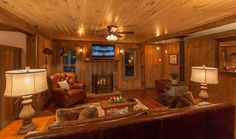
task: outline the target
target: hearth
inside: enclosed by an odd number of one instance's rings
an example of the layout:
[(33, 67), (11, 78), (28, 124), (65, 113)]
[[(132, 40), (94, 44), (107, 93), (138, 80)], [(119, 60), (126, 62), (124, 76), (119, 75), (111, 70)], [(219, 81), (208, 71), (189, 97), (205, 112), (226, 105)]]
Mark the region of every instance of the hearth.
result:
[(93, 74), (92, 77), (92, 91), (95, 93), (109, 93), (113, 91), (113, 74), (111, 73), (109, 74)]

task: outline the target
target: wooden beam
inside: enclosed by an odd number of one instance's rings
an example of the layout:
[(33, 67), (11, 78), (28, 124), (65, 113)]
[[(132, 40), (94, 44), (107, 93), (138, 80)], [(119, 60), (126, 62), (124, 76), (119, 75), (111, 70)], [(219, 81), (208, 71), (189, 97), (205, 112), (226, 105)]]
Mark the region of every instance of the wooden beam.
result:
[(180, 37), (179, 40), (179, 47), (180, 61), (180, 81), (185, 81), (184, 75), (185, 77), (185, 70), (184, 72), (185, 68), (185, 64), (184, 57), (185, 53), (183, 52), (185, 52), (185, 48), (184, 37)]
[(157, 41), (165, 40), (168, 39), (175, 38), (187, 35), (188, 34), (196, 32), (201, 31), (212, 28), (217, 27), (228, 24), (235, 22), (236, 22), (236, 14), (231, 16), (230, 16), (219, 20), (214, 22), (209, 23), (196, 27), (183, 31), (177, 32), (170, 34), (163, 35), (149, 39), (143, 42), (142, 43), (142, 44), (151, 43)]
[(0, 24), (2, 24), (10, 28), (12, 28), (16, 30), (18, 30), (22, 32), (31, 34), (35, 34), (35, 28), (20, 18), (6, 10), (1, 7), (0, 8)]

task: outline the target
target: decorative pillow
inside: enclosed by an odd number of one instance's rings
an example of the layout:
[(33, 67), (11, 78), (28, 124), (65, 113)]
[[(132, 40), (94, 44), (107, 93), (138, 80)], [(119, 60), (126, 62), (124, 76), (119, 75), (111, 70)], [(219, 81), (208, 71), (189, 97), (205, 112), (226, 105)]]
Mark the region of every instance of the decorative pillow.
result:
[(177, 96), (173, 97), (170, 103), (169, 107), (172, 108), (177, 108), (189, 106), (194, 105), (194, 99), (191, 92), (189, 90), (187, 93), (181, 96)]
[(79, 116), (79, 112), (77, 111), (72, 110), (74, 109), (60, 109), (56, 110), (56, 121), (64, 121), (77, 120)]
[(56, 111), (56, 121), (64, 121), (79, 120), (83, 120), (87, 119), (96, 118), (98, 117), (98, 113), (97, 108), (93, 107), (81, 107), (77, 108), (61, 108), (57, 110)]
[(97, 118), (98, 117), (98, 113), (97, 108), (93, 107), (89, 107), (91, 108), (84, 108), (80, 113), (78, 120), (84, 120), (93, 118)]
[(70, 87), (66, 80), (63, 81), (59, 82), (58, 83), (59, 87), (63, 89), (70, 89)]

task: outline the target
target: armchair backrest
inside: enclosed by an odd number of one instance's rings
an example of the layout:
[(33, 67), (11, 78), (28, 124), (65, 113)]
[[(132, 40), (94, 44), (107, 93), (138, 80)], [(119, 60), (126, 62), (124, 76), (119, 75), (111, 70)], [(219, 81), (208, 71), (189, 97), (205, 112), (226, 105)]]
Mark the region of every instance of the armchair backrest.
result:
[(67, 80), (68, 84), (71, 86), (75, 83), (77, 82), (77, 78), (75, 73), (73, 72), (62, 72), (58, 73), (55, 73), (51, 75), (50, 76), (49, 81), (50, 79), (50, 86), (51, 90), (53, 88), (58, 88), (59, 86), (58, 87), (58, 82), (62, 81)]

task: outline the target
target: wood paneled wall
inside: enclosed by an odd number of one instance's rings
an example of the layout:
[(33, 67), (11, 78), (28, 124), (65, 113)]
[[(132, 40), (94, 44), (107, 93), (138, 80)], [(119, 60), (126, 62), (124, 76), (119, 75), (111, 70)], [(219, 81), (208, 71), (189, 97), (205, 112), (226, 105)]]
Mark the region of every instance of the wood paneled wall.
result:
[[(191, 67), (194, 66), (201, 66), (204, 64), (207, 66), (213, 67), (217, 67), (217, 45), (216, 36), (210, 36), (206, 37), (203, 37), (185, 40), (185, 80), (189, 85), (189, 90), (193, 92), (194, 97), (197, 98), (200, 91), (200, 85), (199, 83), (195, 83), (190, 81), (191, 71)], [(219, 73), (219, 84), (217, 85), (208, 85), (208, 92), (210, 97), (209, 101), (216, 103), (219, 102), (227, 102), (231, 103), (236, 104), (236, 90), (235, 86), (236, 80), (236, 76), (232, 74)], [(164, 44), (162, 45), (163, 51), (162, 49), (163, 55), (163, 65), (162, 69), (163, 71), (162, 75), (163, 74), (162, 78), (167, 79), (169, 79), (169, 74), (172, 72), (179, 72), (179, 65), (174, 66), (168, 64), (168, 55), (170, 53), (178, 53), (179, 49), (178, 48), (178, 42), (173, 42), (175, 43)], [(166, 49), (168, 52), (168, 54), (164, 53)]]
[[(162, 59), (162, 69), (161, 78), (164, 79), (171, 79), (170, 74), (170, 73), (175, 72), (179, 74), (180, 73), (179, 60), (179, 42), (172, 42), (170, 43), (162, 44), (162, 48), (161, 49), (163, 58)], [(169, 64), (169, 54), (178, 54), (178, 64), (176, 65)]]
[[(145, 56), (144, 60), (145, 64), (145, 88), (154, 88), (155, 86), (155, 80), (157, 80), (161, 78), (162, 72), (162, 55), (163, 57), (162, 50), (162, 46), (158, 45), (146, 45), (144, 46), (145, 52)], [(159, 50), (157, 50), (157, 47), (159, 47)]]
[(26, 38), (26, 65), (31, 67), (32, 68), (37, 68), (37, 56), (36, 58), (37, 54), (36, 39), (35, 35), (30, 35), (28, 34)]
[(16, 48), (8, 46), (4, 46), (0, 45), (0, 101), (0, 128), (1, 128), (5, 126), (15, 119), (17, 117), (20, 110), (20, 103), (19, 101), (16, 103), (17, 98), (14, 98), (4, 97), (5, 85), (6, 87), (5, 81), (6, 83), (5, 75), (5, 71), (12, 70), (21, 69), (21, 52), (22, 52), (21, 48)]
[[(137, 70), (139, 74), (138, 76), (139, 76), (136, 80), (124, 80), (122, 77), (122, 60), (123, 56), (119, 53), (119, 48), (124, 48), (122, 49), (131, 48), (135, 48), (140, 49), (141, 45), (137, 44), (131, 44), (119, 43), (115, 44), (116, 48), (116, 55), (114, 59), (117, 61), (109, 62), (93, 62), (89, 61), (89, 62), (85, 61), (86, 55), (86, 54), (89, 50), (91, 53), (91, 45), (95, 43), (101, 43), (101, 42), (91, 42), (71, 41), (60, 41), (56, 40), (54, 41), (53, 42), (53, 51), (56, 52), (55, 57), (54, 56), (56, 63), (56, 71), (60, 73), (63, 69), (63, 63), (62, 58), (60, 55), (60, 50), (64, 48), (67, 50), (77, 49), (78, 51), (81, 47), (83, 51), (82, 55), (78, 54), (77, 60), (80, 61), (76, 64), (79, 65), (78, 69), (78, 73), (80, 81), (86, 83), (88, 87), (88, 89), (91, 89), (91, 73), (96, 72), (102, 72), (104, 68), (104, 66), (109, 68), (105, 68), (107, 70), (111, 69), (114, 73), (114, 77), (115, 87), (126, 90), (133, 89), (137, 89), (141, 88), (140, 78), (140, 63), (138, 63), (138, 68)], [(140, 56), (139, 56), (137, 61), (141, 62), (140, 61)], [(102, 44), (104, 44), (104, 42), (102, 42)]]
[(48, 56), (47, 57), (44, 53), (43, 55), (43, 50), (44, 48), (48, 48), (52, 50), (52, 40), (49, 39), (43, 36), (39, 35), (40, 36), (36, 36), (38, 37), (37, 44), (37, 55), (38, 67), (41, 68), (46, 68), (46, 56), (47, 58), (47, 73), (50, 74), (52, 73), (54, 69), (53, 62), (53, 57), (52, 55)]
[[(27, 65), (31, 67), (32, 68), (46, 68), (45, 61), (46, 56), (43, 54), (43, 50), (44, 48), (48, 48), (52, 50), (52, 41), (49, 39), (43, 36), (39, 35), (27, 35), (27, 47), (26, 45), (27, 50), (26, 59)], [(45, 91), (45, 92), (35, 95), (34, 94), (33, 101), (33, 105), (34, 107), (36, 112), (38, 112), (48, 103), (50, 96), (49, 91)], [(47, 59), (48, 63), (48, 67), (47, 69), (48, 75), (50, 74), (54, 71), (53, 60), (53, 56), (48, 56)]]
[[(204, 37), (206, 38), (197, 38), (193, 39), (185, 40), (185, 79), (189, 84), (189, 88), (193, 93), (195, 97), (198, 97), (198, 95), (200, 91), (200, 85), (199, 83), (195, 83), (190, 81), (191, 73), (191, 67), (194, 66), (200, 66), (205, 65), (209, 67), (216, 67), (217, 63), (216, 57), (217, 47), (217, 43), (215, 39), (214, 38), (210, 38)], [(208, 85), (209, 89), (208, 88), (208, 92), (210, 96), (210, 100), (215, 102), (218, 101), (218, 85)], [(220, 81), (219, 81), (220, 83), (222, 82)]]

